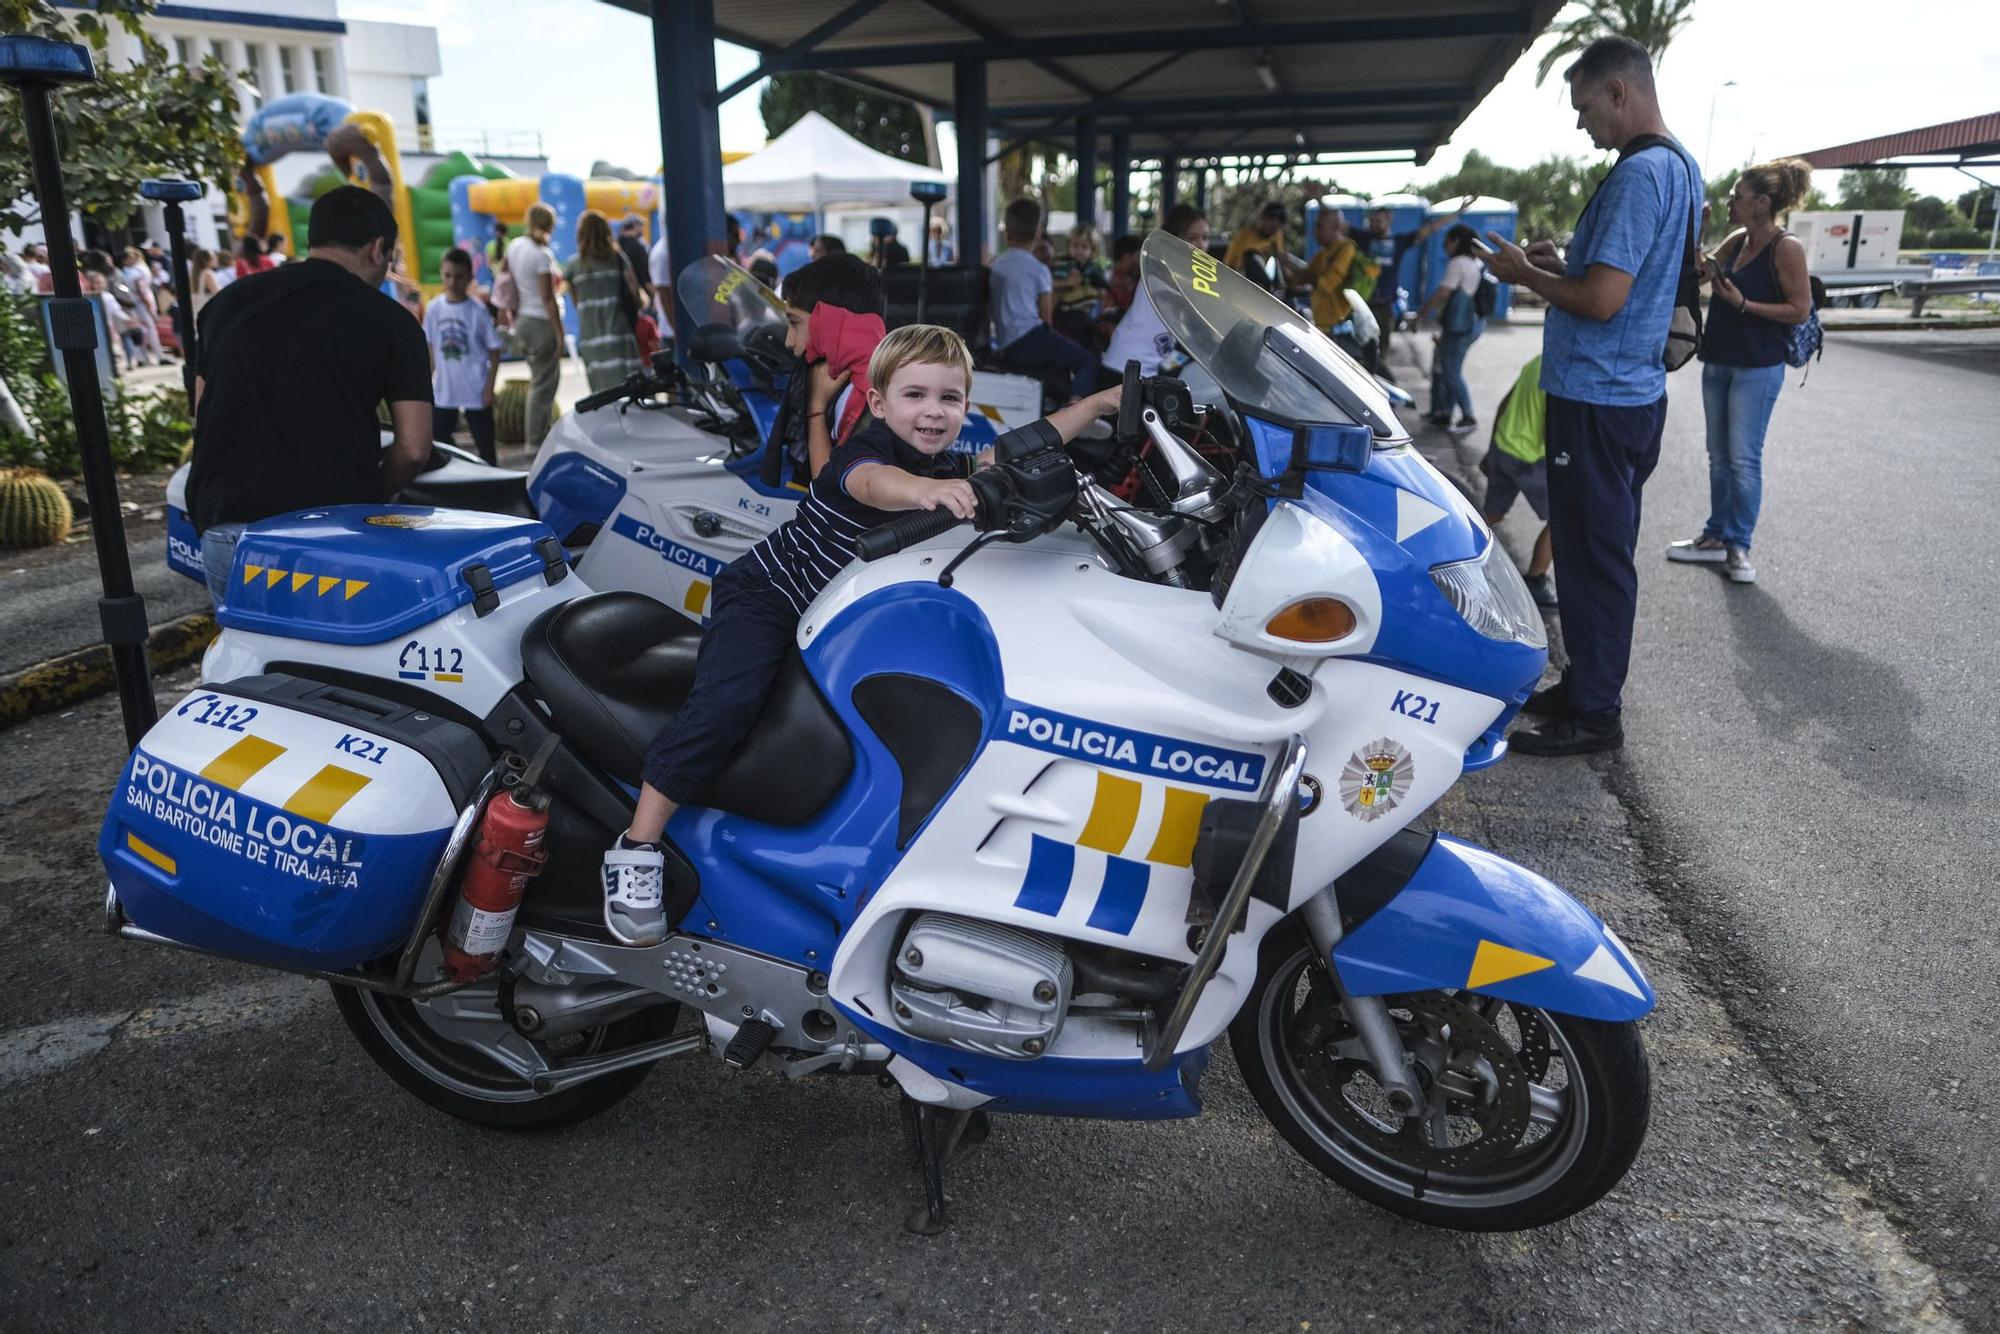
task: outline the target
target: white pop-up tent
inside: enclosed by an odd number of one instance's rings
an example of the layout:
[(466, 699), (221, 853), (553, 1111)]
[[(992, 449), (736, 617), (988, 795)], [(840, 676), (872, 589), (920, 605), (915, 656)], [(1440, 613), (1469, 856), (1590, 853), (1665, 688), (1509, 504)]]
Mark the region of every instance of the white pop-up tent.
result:
[(908, 203), (910, 186), (918, 180), (953, 185), (953, 178), (943, 170), (879, 153), (846, 134), (817, 112), (808, 112), (764, 149), (723, 167), (722, 176), (726, 207), (769, 212), (820, 212), (829, 204), (893, 206)]

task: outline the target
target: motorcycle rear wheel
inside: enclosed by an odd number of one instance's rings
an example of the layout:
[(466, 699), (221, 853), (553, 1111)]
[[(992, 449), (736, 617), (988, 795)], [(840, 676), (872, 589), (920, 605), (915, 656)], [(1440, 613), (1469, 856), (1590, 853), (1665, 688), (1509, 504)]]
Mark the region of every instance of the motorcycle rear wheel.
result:
[(1650, 1108), (1650, 1070), (1635, 1024), (1593, 1021), (1504, 1002), (1469, 992), (1431, 992), (1386, 999), (1399, 1030), (1418, 1055), (1416, 1070), (1429, 1113), (1406, 1123), (1389, 1111), (1334, 1000), (1325, 965), (1296, 919), (1271, 932), (1264, 942), (1257, 985), (1230, 1028), (1232, 1048), (1252, 1094), (1273, 1124), (1302, 1156), (1344, 1188), (1391, 1212), (1423, 1223), (1464, 1231), (1511, 1231), (1546, 1225), (1593, 1204), (1624, 1177), (1645, 1138)]
[[(636, 1089), (653, 1069), (650, 1064), (610, 1073), (565, 1089), (539, 1094), (524, 1077), (466, 1043), (451, 1040), (420, 1012), (422, 1003), (349, 986), (329, 984), (341, 1016), (369, 1057), (402, 1087), (433, 1108), (470, 1123), (499, 1130), (549, 1131), (581, 1122), (609, 1109)], [(680, 1006), (668, 1002), (566, 1039), (566, 1056), (608, 1052), (666, 1038), (674, 1028)], [(494, 1023), (504, 1025), (495, 1008)]]

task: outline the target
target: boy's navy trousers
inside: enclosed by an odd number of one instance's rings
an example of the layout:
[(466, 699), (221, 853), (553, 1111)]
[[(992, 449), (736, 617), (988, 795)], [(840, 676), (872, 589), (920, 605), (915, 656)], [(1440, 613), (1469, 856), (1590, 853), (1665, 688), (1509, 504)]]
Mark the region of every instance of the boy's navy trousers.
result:
[(710, 614), (697, 654), (694, 682), (686, 702), (647, 750), (642, 771), (645, 781), (679, 806), (693, 802), (756, 723), (784, 657), (795, 641), (799, 617), (791, 603), (772, 583), (754, 558), (743, 558), (731, 564), (714, 580)]
[(1588, 721), (1605, 721), (1617, 716), (1629, 663), (1638, 585), (1634, 556), (1640, 522), (1642, 488), (1658, 462), (1666, 414), (1666, 396), (1644, 406), (1599, 405), (1548, 395), (1545, 427), (1550, 520), (1554, 559), (1562, 600), (1560, 620), (1569, 660), (1564, 676), (1572, 712)]

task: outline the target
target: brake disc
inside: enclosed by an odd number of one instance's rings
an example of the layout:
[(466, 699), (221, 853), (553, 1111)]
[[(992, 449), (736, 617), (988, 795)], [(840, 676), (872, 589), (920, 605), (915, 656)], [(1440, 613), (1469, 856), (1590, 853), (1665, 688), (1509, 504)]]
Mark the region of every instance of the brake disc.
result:
[[(1390, 1011), (1407, 1011), (1412, 1018), (1397, 1021), (1405, 1046), (1416, 1057), (1414, 1068), (1427, 1101), (1423, 1110), (1407, 1120), (1391, 1113), (1368, 1062), (1342, 1058), (1325, 1048), (1303, 1064), (1317, 1076), (1325, 1096), (1317, 1100), (1342, 1131), (1379, 1153), (1424, 1172), (1462, 1172), (1486, 1165), (1514, 1151), (1530, 1126), (1532, 1079), (1520, 1055), (1493, 1025), (1461, 1000), (1434, 994), (1387, 998)], [(1440, 1117), (1452, 1142), (1441, 1145), (1431, 1142)]]

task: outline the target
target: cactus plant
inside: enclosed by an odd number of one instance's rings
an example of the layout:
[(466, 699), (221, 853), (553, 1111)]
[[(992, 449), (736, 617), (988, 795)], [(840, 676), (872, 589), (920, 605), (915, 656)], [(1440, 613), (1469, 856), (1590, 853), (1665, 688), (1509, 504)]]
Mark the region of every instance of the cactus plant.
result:
[(68, 499), (59, 486), (45, 475), (33, 469), (0, 469), (0, 548), (49, 546), (62, 542), (68, 535), (74, 517)]
[[(525, 443), (527, 438), (526, 425), (526, 413), (530, 384), (528, 380), (512, 379), (503, 382), (496, 391), (494, 407), (495, 435), (498, 443), (513, 445)], [(560, 404), (551, 403), (551, 422), (561, 415)]]

